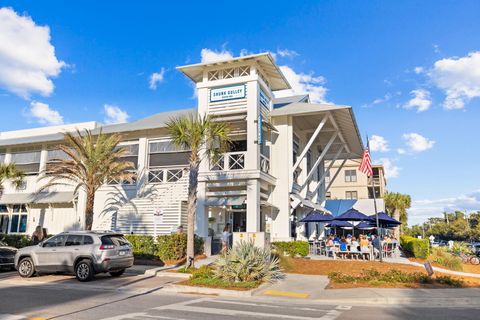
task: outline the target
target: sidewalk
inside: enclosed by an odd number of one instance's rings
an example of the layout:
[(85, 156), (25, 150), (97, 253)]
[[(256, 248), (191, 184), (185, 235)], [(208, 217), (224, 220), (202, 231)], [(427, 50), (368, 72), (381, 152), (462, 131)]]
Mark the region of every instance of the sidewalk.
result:
[(480, 305), (480, 288), (442, 289), (405, 289), (371, 288), (333, 289), (324, 289), (328, 284), (328, 278), (325, 276), (313, 276), (307, 275), (287, 274), (285, 279), (253, 294), (266, 299), (285, 299), (289, 300), (294, 299), (302, 299), (330, 304), (363, 306), (368, 305), (400, 305), (439, 306), (460, 307), (465, 306)]

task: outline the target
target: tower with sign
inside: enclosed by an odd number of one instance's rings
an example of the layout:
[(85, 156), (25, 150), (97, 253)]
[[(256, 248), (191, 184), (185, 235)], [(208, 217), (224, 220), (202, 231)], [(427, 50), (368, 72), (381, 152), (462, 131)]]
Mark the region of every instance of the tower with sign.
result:
[(270, 123), (270, 113), (272, 109), (273, 91), (291, 88), (269, 53), (264, 53), (220, 61), (185, 66), (177, 68), (195, 82), (198, 99), (198, 113), (202, 115), (209, 114), (219, 121), (224, 121), (230, 124), (232, 144), (229, 151), (214, 163), (206, 158), (201, 165), (199, 179), (197, 215), (197, 233), (205, 237), (208, 232), (208, 220), (214, 218), (216, 222), (216, 229), (209, 232), (218, 233), (229, 222), (233, 232), (268, 232), (270, 227), (268, 222), (272, 214), (271, 196), (276, 180), (271, 171), (271, 159), (270, 148), (275, 131)]

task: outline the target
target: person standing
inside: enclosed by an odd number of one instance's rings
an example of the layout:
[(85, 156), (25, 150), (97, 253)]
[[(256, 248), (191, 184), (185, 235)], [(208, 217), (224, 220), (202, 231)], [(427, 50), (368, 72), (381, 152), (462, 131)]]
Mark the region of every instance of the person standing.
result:
[(222, 254), (226, 254), (227, 250), (228, 251), (230, 239), (230, 233), (231, 235), (230, 228), (230, 223), (227, 223), (224, 228), (224, 229), (222, 233)]
[(39, 244), (42, 241), (43, 237), (43, 231), (41, 226), (39, 225), (38, 225), (32, 235), (32, 244), (35, 245)]

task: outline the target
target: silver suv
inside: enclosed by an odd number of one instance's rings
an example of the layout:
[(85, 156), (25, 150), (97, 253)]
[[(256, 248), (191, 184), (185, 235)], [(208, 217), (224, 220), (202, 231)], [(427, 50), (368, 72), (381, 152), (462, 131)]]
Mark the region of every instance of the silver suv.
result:
[(15, 256), (15, 267), (21, 277), (30, 277), (37, 273), (70, 273), (75, 275), (79, 281), (91, 281), (96, 273), (105, 273), (109, 272), (112, 276), (117, 277), (123, 274), (125, 270), (133, 265), (134, 259), (130, 243), (125, 238), (122, 234), (115, 233), (111, 231), (87, 231), (83, 232), (63, 232), (46, 240), (35, 246), (31, 246), (20, 249)]

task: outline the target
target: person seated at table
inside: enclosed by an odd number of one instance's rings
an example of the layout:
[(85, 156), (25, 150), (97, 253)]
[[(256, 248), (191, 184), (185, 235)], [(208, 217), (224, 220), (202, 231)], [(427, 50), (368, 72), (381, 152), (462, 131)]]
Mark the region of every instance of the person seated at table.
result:
[(368, 251), (368, 247), (370, 243), (365, 235), (361, 235), (360, 238), (360, 247), (363, 252), (365, 248), (367, 252)]
[(340, 240), (340, 244), (344, 243), (345, 245), (347, 243), (346, 239), (343, 235), (342, 238)]
[[(339, 251), (340, 255), (341, 253), (343, 257), (344, 256), (348, 253), (348, 249), (346, 241), (344, 242), (340, 242)], [(343, 240), (345, 240), (344, 238)]]
[(346, 240), (347, 244), (351, 244), (352, 240), (352, 235), (350, 234), (348, 234)]
[(334, 243), (340, 243), (340, 239), (336, 234), (333, 240)]
[(330, 247), (334, 246), (333, 236), (329, 236), (326, 242), (326, 246), (327, 248)]
[(356, 237), (353, 237), (351, 238), (350, 251), (358, 251), (360, 246), (359, 242), (357, 241)]

